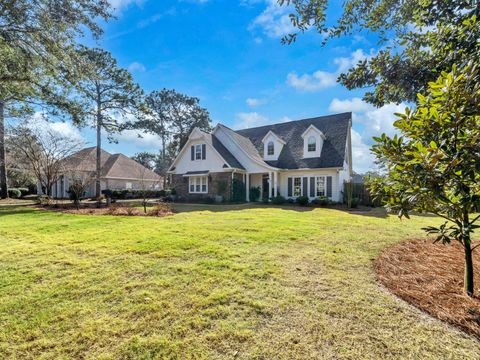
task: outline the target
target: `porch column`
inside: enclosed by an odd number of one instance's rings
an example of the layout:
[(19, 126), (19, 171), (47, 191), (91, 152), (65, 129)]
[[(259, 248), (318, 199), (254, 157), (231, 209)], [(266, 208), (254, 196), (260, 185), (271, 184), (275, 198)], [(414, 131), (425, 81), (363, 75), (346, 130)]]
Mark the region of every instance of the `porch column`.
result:
[(245, 174), (246, 180), (245, 178), (246, 190), (246, 201), (249, 202), (250, 200), (249, 194), (250, 184), (250, 174), (248, 173)]
[(268, 198), (269, 200), (272, 196), (272, 191), (273, 179), (272, 172), (269, 172), (269, 179), (268, 183), (269, 187)]
[(274, 173), (274, 184), (273, 182), (274, 190), (274, 195), (272, 196), (276, 197), (277, 195), (278, 178), (278, 172), (274, 172), (273, 175)]

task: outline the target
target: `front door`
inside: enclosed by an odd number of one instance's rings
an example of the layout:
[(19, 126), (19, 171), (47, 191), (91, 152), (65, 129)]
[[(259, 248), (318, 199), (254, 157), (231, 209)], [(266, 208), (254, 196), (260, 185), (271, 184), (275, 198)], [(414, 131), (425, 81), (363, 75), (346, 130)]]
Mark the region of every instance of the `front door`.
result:
[(269, 193), (268, 195), (269, 189), (269, 178), (268, 174), (262, 176), (262, 200), (270, 198)]

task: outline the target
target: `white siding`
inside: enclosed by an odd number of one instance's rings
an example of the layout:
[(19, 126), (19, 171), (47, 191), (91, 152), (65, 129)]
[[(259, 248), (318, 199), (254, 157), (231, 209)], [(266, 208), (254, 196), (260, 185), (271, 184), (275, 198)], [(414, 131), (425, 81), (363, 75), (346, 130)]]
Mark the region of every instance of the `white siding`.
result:
[[(342, 200), (342, 193), (341, 195), (342, 187), (339, 183), (339, 173), (335, 170), (330, 170), (327, 169), (323, 170), (293, 170), (279, 173), (279, 186), (280, 194), (288, 199), (288, 177), (306, 177), (308, 178), (318, 176), (332, 176), (332, 200), (337, 202)], [(308, 179), (308, 195), (310, 195), (310, 182)], [(314, 198), (309, 196), (311, 200)]]
[[(175, 165), (175, 169), (172, 173), (179, 174), (183, 174), (187, 172), (196, 171), (203, 171), (207, 170), (211, 172), (222, 172), (226, 170), (222, 167), (226, 162), (220, 157), (216, 151), (212, 146), (201, 139), (197, 139), (188, 141), (179, 157)], [(206, 160), (191, 160), (191, 145), (206, 144)]]

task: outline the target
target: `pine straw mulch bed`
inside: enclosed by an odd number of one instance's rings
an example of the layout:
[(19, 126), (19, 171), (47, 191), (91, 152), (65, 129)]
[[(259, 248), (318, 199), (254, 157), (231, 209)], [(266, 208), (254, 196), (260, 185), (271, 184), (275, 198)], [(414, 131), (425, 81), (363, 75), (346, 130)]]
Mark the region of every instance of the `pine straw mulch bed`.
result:
[(469, 298), (463, 291), (464, 253), (461, 245), (457, 243), (451, 245), (433, 244), (432, 240), (421, 239), (403, 242), (386, 249), (376, 261), (375, 268), (378, 280), (394, 294), (418, 308), (437, 318), (449, 323), (480, 339), (480, 248), (474, 251), (474, 266), (475, 298)]
[(109, 207), (102, 205), (101, 207), (97, 207), (95, 203), (82, 203), (78, 209), (72, 204), (64, 204), (44, 205), (39, 207), (46, 210), (62, 212), (68, 214), (93, 215), (102, 215), (125, 216), (146, 216), (161, 217), (173, 215), (174, 211), (170, 204), (160, 203), (152, 207), (147, 207), (147, 211), (145, 214), (144, 209), (131, 206), (118, 204), (113, 204)]

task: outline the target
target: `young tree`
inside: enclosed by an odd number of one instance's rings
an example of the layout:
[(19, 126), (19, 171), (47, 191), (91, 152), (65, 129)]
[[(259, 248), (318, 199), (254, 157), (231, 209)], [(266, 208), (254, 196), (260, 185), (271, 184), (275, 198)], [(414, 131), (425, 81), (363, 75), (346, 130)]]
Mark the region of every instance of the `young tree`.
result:
[(33, 174), (41, 187), (49, 197), (52, 195), (52, 187), (66, 170), (63, 159), (78, 151), (82, 147), (83, 143), (78, 140), (59, 133), (41, 124), (28, 124), (24, 123), (17, 127), (11, 129), (10, 136), (8, 137), (9, 145), (15, 158), (20, 162), (24, 163)]
[(75, 170), (77, 169), (67, 169), (66, 174), (69, 180), (70, 184), (68, 191), (70, 198), (78, 210), (80, 206), (81, 199), (84, 197), (87, 190), (95, 181), (95, 174), (90, 172)]
[(373, 151), (379, 161), (385, 164), (386, 176), (373, 178), (370, 182), (371, 191), (379, 197), (385, 200), (389, 209), (397, 211), (400, 217), (408, 217), (410, 211), (430, 212), (443, 218), (447, 221), (439, 227), (432, 226), (425, 229), (429, 234), (436, 234), (436, 242), (449, 243), (454, 240), (463, 245), (465, 256), (465, 274), (464, 285), (466, 293), (471, 297), (474, 292), (473, 265), (472, 253), (475, 248), (472, 243), (472, 233), (480, 226), (476, 224), (480, 217), (471, 215), (480, 208), (480, 72), (478, 66), (471, 63), (462, 72), (455, 68), (448, 74), (443, 72), (436, 82), (430, 83), (426, 96), (418, 94), (419, 104), (415, 110), (406, 110), (405, 114), (398, 114), (399, 118), (394, 125), (401, 132), (401, 136), (388, 137), (384, 134), (379, 138), (375, 138), (376, 143), (373, 147)]
[(97, 199), (101, 197), (101, 184), (100, 180), (101, 170), (101, 142), (102, 130), (106, 131), (110, 141), (115, 141), (112, 136), (126, 128), (126, 117), (137, 113), (142, 107), (143, 90), (134, 82), (130, 73), (125, 69), (118, 67), (116, 61), (109, 52), (96, 48), (92, 49), (84, 47), (78, 49), (79, 57), (83, 60), (84, 76), (79, 82), (76, 102), (82, 105), (80, 111), (74, 115), (76, 119), (81, 119), (80, 125), (93, 125), (96, 130), (96, 145), (97, 149), (95, 190)]
[(146, 96), (147, 115), (135, 124), (136, 129), (140, 129), (159, 136), (162, 142), (162, 146), (157, 168), (162, 176), (166, 179), (166, 171), (172, 159), (170, 155), (172, 148), (176, 154), (184, 144), (189, 134), (194, 127), (198, 127), (205, 130), (210, 130), (210, 120), (208, 111), (200, 106), (198, 98), (192, 97), (179, 93), (175, 90), (164, 89), (160, 91), (154, 91)]
[[(378, 37), (382, 48), (372, 58), (360, 61), (355, 67), (340, 75), (339, 81), (349, 89), (360, 88), (373, 88), (365, 93), (364, 99), (378, 107), (391, 102), (416, 101), (416, 93), (424, 91), (429, 81), (434, 81), (442, 71), (449, 71), (454, 64), (460, 65), (478, 59), (480, 55), (480, 28), (475, 17), (480, 16), (480, 1), (460, 0), (444, 0), (440, 1), (418, 0), (395, 1), (389, 0), (348, 0), (343, 2), (343, 14), (334, 22), (329, 13), (335, 2), (326, 0), (277, 0), (280, 5), (293, 5), (294, 9), (291, 20), (301, 33), (313, 27), (324, 37), (326, 42), (332, 39), (362, 33), (375, 33)], [(288, 43), (294, 42), (298, 34), (290, 34), (282, 40)], [(465, 21), (469, 23), (465, 28)]]
[(8, 197), (5, 161), (5, 112), (12, 103), (30, 101), (34, 99), (50, 103), (57, 103), (61, 100), (56, 97), (58, 89), (68, 85), (74, 79), (75, 67), (74, 53), (71, 45), (88, 30), (95, 37), (100, 36), (102, 32), (95, 20), (99, 18), (106, 20), (111, 16), (111, 9), (108, 2), (104, 0), (17, 0), (0, 2), (0, 198)]

